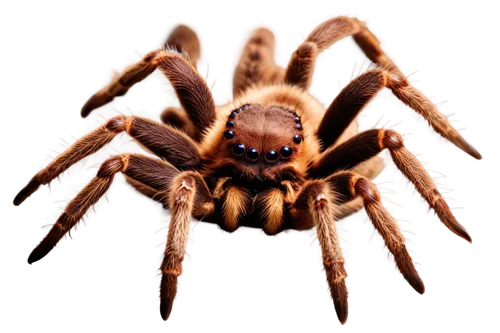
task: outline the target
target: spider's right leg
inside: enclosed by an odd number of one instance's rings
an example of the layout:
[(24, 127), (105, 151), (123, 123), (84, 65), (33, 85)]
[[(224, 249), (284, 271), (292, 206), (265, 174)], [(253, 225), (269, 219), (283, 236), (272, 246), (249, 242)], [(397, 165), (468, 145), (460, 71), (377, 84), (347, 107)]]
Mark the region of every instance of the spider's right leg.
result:
[(405, 76), (401, 73), (393, 62), (380, 47), (380, 43), (377, 39), (363, 23), (355, 18), (340, 16), (326, 21), (313, 30), (306, 39), (293, 54), (291, 58), (285, 73), (285, 83), (297, 86), (305, 90), (310, 87), (316, 59), (319, 53), (325, 50), (338, 41), (349, 36), (353, 36), (354, 40), (370, 60), (392, 73), (404, 78)]
[(114, 97), (123, 95), (136, 83), (144, 79), (149, 75), (158, 67), (171, 83), (183, 108), (196, 129), (196, 140), (200, 140), (205, 130), (213, 124), (215, 120), (215, 104), (211, 93), (205, 81), (198, 72), (186, 58), (181, 54), (174, 50), (157, 50), (149, 53), (139, 62), (129, 67), (106, 87), (99, 91), (88, 100), (82, 109), (82, 116), (85, 117), (93, 110), (112, 101)]
[(328, 186), (324, 181), (310, 181), (299, 193), (295, 202), (291, 207), (291, 227), (298, 230), (310, 228), (316, 226), (318, 240), (321, 246), (323, 261), (331, 294), (339, 321), (343, 324), (346, 322), (348, 314), (347, 292), (345, 281), (347, 274), (344, 267), (344, 260), (340, 246), (335, 224), (338, 212), (334, 203), (334, 195)]
[(286, 71), (284, 82), (307, 90), (310, 84), (317, 54), (343, 38), (352, 35), (357, 44), (371, 61), (379, 65), (376, 69), (368, 71), (351, 82), (342, 90), (329, 107), (318, 129), (317, 133), (323, 144), (323, 150), (334, 143), (365, 105), (384, 87), (390, 88), (395, 96), (425, 118), (433, 128), (437, 132), (467, 153), (477, 159), (481, 159), (481, 155), (450, 125), (446, 117), (440, 113), (432, 102), (418, 90), (409, 84), (407, 79), (380, 47), (380, 43), (364, 24), (355, 18), (343, 17), (336, 17), (321, 24), (311, 32), (305, 41), (292, 56)]
[(97, 129), (83, 137), (58, 156), (45, 168), (37, 173), (31, 180), (19, 193), (14, 200), (14, 205), (19, 205), (29, 196), (37, 190), (39, 186), (47, 184), (75, 163), (99, 150), (121, 132), (125, 132), (138, 141), (142, 145), (157, 155), (167, 160), (181, 170), (198, 168), (201, 162), (197, 146), (186, 134), (178, 130), (155, 122), (145, 118), (135, 117), (118, 116), (109, 120)]
[(436, 107), (426, 96), (409, 84), (406, 78), (397, 76), (381, 68), (375, 68), (364, 73), (353, 80), (340, 92), (327, 109), (325, 114), (316, 132), (323, 145), (321, 150), (325, 150), (330, 146), (340, 143), (339, 139), (348, 126), (352, 123), (367, 104), (385, 87), (390, 88), (395, 96), (427, 120), (434, 130), (462, 150), (477, 159), (481, 159), (479, 152), (464, 139), (456, 129), (452, 127), (445, 116), (438, 111)]
[(403, 276), (407, 281), (418, 293), (423, 294), (425, 291), (425, 287), (414, 266), (412, 259), (407, 250), (405, 243), (405, 239), (400, 230), (398, 225), (382, 204), (380, 195), (376, 187), (371, 181), (364, 177), (353, 172), (346, 171), (336, 173), (327, 178), (322, 181), (330, 184), (335, 194), (345, 200), (354, 199), (358, 197), (362, 198), (365, 210), (374, 226), (384, 240), (385, 244), (394, 257), (396, 265)]

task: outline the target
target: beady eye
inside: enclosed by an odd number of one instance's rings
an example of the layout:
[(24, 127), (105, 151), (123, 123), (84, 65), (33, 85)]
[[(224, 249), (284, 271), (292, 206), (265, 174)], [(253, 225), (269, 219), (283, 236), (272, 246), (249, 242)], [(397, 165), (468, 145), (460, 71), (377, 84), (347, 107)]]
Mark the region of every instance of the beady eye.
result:
[(279, 156), (278, 152), (275, 150), (271, 150), (267, 152), (265, 156), (265, 161), (269, 163), (274, 163), (278, 160)]
[(293, 151), (291, 147), (287, 146), (283, 146), (280, 150), (280, 152), (281, 158), (285, 159), (289, 159), (293, 153)]
[(238, 156), (242, 156), (243, 155), (245, 151), (245, 147), (244, 145), (240, 143), (233, 146), (232, 150), (234, 155)]
[(257, 149), (253, 148), (247, 150), (245, 155), (246, 159), (253, 162), (257, 160), (259, 156)]
[(226, 139), (232, 139), (234, 136), (234, 132), (231, 130), (225, 130), (223, 134)]

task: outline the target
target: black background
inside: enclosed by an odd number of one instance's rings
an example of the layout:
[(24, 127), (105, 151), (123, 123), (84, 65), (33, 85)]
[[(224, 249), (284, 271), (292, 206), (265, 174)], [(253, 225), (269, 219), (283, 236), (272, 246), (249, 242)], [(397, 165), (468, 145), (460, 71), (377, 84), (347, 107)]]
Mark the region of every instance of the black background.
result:
[[(209, 55), (217, 55), (217, 70), (221, 72), (224, 57), (232, 54), (232, 40), (239, 39), (240, 23), (255, 22), (255, 15), (268, 15), (292, 36), (319, 14), (321, 6), (287, 6), (281, 2), (274, 9), (242, 4), (226, 7), (216, 4), (202, 8), (194, 6), (180, 10), (167, 4), (149, 8), (141, 7), (146, 13), (98, 8), (93, 4), (66, 10), (65, 15), (50, 13), (33, 18), (18, 49), (31, 52), (25, 78), (25, 94), (20, 106), (23, 112), (13, 112), (16, 145), (9, 145), (14, 155), (9, 176), (9, 200), (26, 179), (23, 170), (31, 165), (63, 129), (79, 127), (79, 99), (102, 78), (104, 64), (117, 63), (130, 47), (148, 47), (162, 24), (168, 23), (167, 16), (188, 15), (209, 34)], [(26, 319), (20, 325), (54, 328), (163, 327), (153, 313), (156, 305), (156, 280), (151, 280), (151, 205), (139, 200), (128, 200), (128, 193), (113, 192), (113, 209), (106, 209), (81, 237), (81, 248), (75, 249), (64, 243), (49, 257), (35, 267), (24, 265), (21, 305), (16, 311)], [(297, 240), (256, 241), (254, 233), (246, 232), (222, 241), (220, 232), (213, 227), (206, 226), (201, 229), (201, 249), (195, 249), (193, 255), (201, 257), (201, 264), (193, 266), (193, 279), (185, 283), (184, 304), (178, 304), (175, 320), (167, 324), (171, 330), (253, 327), (307, 328), (335, 328), (335, 318), (328, 298), (320, 295), (320, 278), (317, 265), (313, 265), (313, 253)], [(433, 296), (425, 298), (424, 304), (417, 304), (415, 295), (396, 276), (375, 250), (366, 246), (367, 234), (360, 231), (359, 225), (353, 226), (353, 327), (389, 328), (476, 327), (482, 323), (482, 300), (489, 287), (482, 272), (486, 269), (481, 259), (485, 250), (457, 248), (457, 244), (412, 201), (409, 214), (418, 217), (418, 231), (425, 231), (425, 239), (416, 244), (425, 249), (425, 277), (433, 281)], [(361, 7), (361, 16), (377, 16), (377, 31), (393, 31), (393, 47), (401, 47), (401, 63), (425, 63), (425, 87), (440, 87), (443, 96), (457, 96), (458, 111), (464, 111), (466, 119), (472, 119), (474, 135), (481, 136), (481, 151), (490, 153), (493, 141), (489, 141), (486, 114), (479, 107), (477, 90), (484, 73), (481, 51), (463, 37), (473, 28), (466, 9)], [(466, 219), (481, 236), (486, 234), (482, 227), (492, 223), (487, 205), (488, 192), (493, 180), (484, 178), (492, 167), (490, 160), (480, 162), (479, 168), (458, 153), (442, 152), (422, 131), (417, 143), (425, 143), (427, 151), (433, 151), (433, 167), (449, 168), (449, 181), (473, 203), (473, 216)], [(24, 249), (24, 260), (38, 236), (39, 217), (47, 215), (47, 193), (44, 189), (19, 209), (9, 208), (9, 221), (22, 237), (16, 244)], [(351, 56), (340, 52), (340, 60), (322, 68), (322, 87), (333, 87), (336, 80), (342, 78), (344, 57), (347, 64)], [(158, 103), (158, 92), (137, 89), (137, 98), (128, 98), (129, 103)]]

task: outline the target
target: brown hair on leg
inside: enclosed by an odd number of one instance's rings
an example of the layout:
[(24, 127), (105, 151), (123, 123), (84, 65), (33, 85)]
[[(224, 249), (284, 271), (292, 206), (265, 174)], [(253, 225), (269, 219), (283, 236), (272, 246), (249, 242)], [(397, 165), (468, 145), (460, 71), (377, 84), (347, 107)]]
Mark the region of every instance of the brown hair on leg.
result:
[(160, 117), (161, 121), (165, 124), (173, 127), (183, 131), (192, 139), (196, 140), (196, 130), (192, 122), (189, 118), (185, 111), (181, 108), (173, 107), (168, 107), (161, 113)]
[(369, 70), (351, 81), (335, 98), (327, 109), (320, 124), (317, 129), (316, 133), (322, 144), (321, 149), (323, 151), (335, 144), (342, 134), (355, 119), (364, 108), (382, 89), (385, 85), (385, 77), (383, 72), (378, 70)]
[(394, 95), (404, 103), (424, 117), (433, 128), (437, 132), (442, 136), (450, 141), (468, 154), (477, 159), (481, 159), (482, 157), (480, 153), (461, 136), (459, 132), (450, 125), (446, 117), (438, 111), (435, 105), (424, 95), (418, 90), (409, 84), (404, 76), (398, 76), (396, 73), (388, 76), (387, 87), (391, 89)]
[(316, 226), (318, 240), (321, 246), (323, 261), (331, 294), (339, 321), (343, 324), (347, 321), (348, 311), (347, 292), (345, 281), (347, 274), (344, 267), (344, 262), (335, 225), (335, 220), (338, 212), (334, 203), (337, 199), (337, 194), (331, 191), (326, 183), (322, 181), (310, 181), (304, 187), (298, 196), (296, 201), (292, 206), (291, 212), (292, 222), (292, 228), (300, 230)]
[(46, 256), (66, 233), (70, 231), (84, 215), (89, 208), (94, 205), (109, 188), (116, 172), (119, 172), (124, 166), (120, 157), (107, 160), (100, 168), (96, 177), (66, 206), (64, 211), (58, 219), (44, 239), (40, 243), (29, 255), (28, 262), (30, 264), (39, 260)]
[(276, 65), (274, 58), (275, 39), (273, 33), (269, 30), (265, 28), (259, 28), (253, 32), (249, 40), (245, 46), (243, 53), (235, 70), (233, 81), (233, 93), (234, 99), (250, 87), (259, 84), (269, 84), (281, 82), (283, 77), (283, 69)]
[(359, 196), (363, 199), (365, 209), (369, 217), (375, 228), (383, 238), (387, 247), (394, 257), (396, 265), (409, 284), (420, 294), (424, 293), (425, 287), (416, 270), (405, 246), (405, 240), (399, 229), (397, 224), (392, 217), (382, 205), (380, 196), (374, 184), (364, 177), (351, 172), (339, 172), (325, 179), (332, 186), (332, 190), (346, 198), (355, 198)]
[(179, 25), (171, 32), (165, 43), (165, 48), (174, 48), (178, 52), (186, 52), (192, 65), (196, 68), (201, 53), (199, 40), (196, 33), (191, 29), (185, 25)]
[(167, 320), (171, 312), (174, 299), (177, 292), (177, 278), (182, 272), (182, 263), (184, 256), (188, 238), (189, 229), (195, 194), (197, 189), (195, 180), (189, 173), (185, 172), (176, 177), (171, 184), (170, 191), (169, 205), (171, 210), (171, 220), (168, 233), (166, 246), (164, 254), (164, 258), (160, 268), (162, 275), (160, 287), (160, 312), (163, 319)]
[(37, 173), (30, 181), (16, 196), (14, 200), (14, 205), (19, 205), (39, 188), (40, 185), (45, 185), (49, 183), (60, 174), (66, 170), (72, 165), (84, 158), (96, 152), (113, 139), (125, 127), (121, 123), (122, 116), (111, 119), (97, 129), (86, 135), (78, 140), (65, 151), (58, 156), (42, 170)]
[(284, 83), (296, 86), (304, 90), (308, 90), (311, 84), (315, 65), (315, 61), (318, 53), (318, 48), (315, 43), (306, 41), (298, 47), (298, 49), (293, 53), (285, 72)]
[(456, 220), (447, 204), (428, 173), (417, 159), (404, 147), (402, 137), (396, 132), (392, 130), (387, 130), (383, 132), (382, 141), (384, 147), (389, 149), (392, 159), (400, 171), (404, 174), (406, 178), (412, 182), (419, 193), (436, 213), (445, 226), (457, 235), (470, 242), (472, 242), (471, 238), (464, 227)]

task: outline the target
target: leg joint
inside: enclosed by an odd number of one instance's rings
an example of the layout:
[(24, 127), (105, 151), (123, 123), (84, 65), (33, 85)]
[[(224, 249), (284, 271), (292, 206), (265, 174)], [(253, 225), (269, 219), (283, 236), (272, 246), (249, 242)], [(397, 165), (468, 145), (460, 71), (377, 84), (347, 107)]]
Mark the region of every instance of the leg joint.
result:
[(124, 116), (120, 115), (120, 116), (115, 117), (108, 120), (104, 126), (107, 130), (117, 133), (121, 133), (119, 132), (125, 131), (125, 124), (129, 117)]
[(381, 201), (380, 195), (377, 190), (375, 186), (367, 179), (363, 177), (360, 177), (355, 180), (354, 184), (354, 188), (355, 192), (363, 197), (365, 205), (370, 204), (376, 203)]
[(403, 140), (402, 136), (400, 134), (393, 130), (385, 130), (380, 133), (381, 135), (381, 141), (383, 145), (381, 146), (388, 148), (392, 150), (396, 150), (404, 147)]
[(119, 172), (125, 172), (128, 166), (129, 154), (123, 154), (125, 155), (114, 156), (108, 159), (102, 164), (97, 173), (97, 177), (102, 178), (108, 178)]

